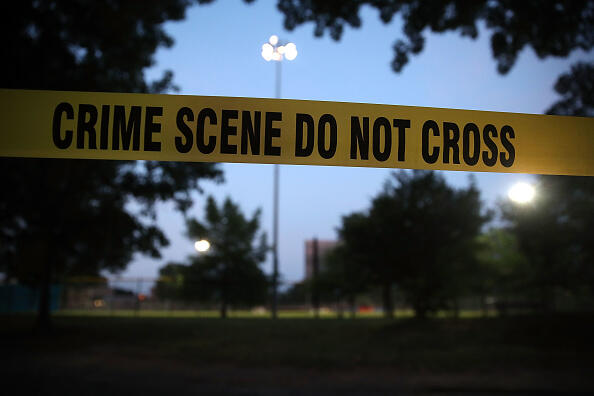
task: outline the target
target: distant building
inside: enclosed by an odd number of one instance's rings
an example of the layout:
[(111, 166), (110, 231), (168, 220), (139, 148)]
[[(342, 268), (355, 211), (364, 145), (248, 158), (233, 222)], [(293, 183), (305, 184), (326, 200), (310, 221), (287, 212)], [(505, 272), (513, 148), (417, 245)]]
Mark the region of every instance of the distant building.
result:
[[(305, 280), (309, 279), (313, 277), (314, 267), (314, 240), (305, 240)], [(318, 250), (319, 269), (324, 268), (324, 258), (328, 252), (336, 246), (338, 242), (334, 240), (317, 240)]]

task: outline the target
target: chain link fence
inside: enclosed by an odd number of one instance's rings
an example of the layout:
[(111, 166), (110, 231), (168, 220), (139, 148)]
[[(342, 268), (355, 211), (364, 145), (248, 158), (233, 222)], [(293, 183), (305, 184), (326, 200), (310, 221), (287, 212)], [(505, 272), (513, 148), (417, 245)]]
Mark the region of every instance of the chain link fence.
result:
[[(176, 280), (166, 277), (116, 277), (112, 278), (81, 277), (69, 278), (58, 284), (52, 286), (51, 297), (51, 310), (59, 314), (133, 315), (176, 316), (196, 316), (215, 317), (219, 315), (220, 305), (216, 302), (210, 302), (169, 298), (160, 295), (157, 285), (175, 287)], [(285, 282), (280, 283), (278, 307), (280, 316), (307, 317), (349, 317), (353, 316), (366, 317), (379, 317), (383, 315), (381, 307), (381, 294), (379, 290), (366, 293), (349, 302), (344, 299), (326, 295), (320, 296), (316, 302), (307, 286), (301, 282)], [(29, 286), (14, 284), (5, 284), (0, 286), (0, 313), (34, 312), (38, 307), (39, 294), (37, 289)], [(490, 300), (485, 301), (478, 298), (467, 298), (459, 301), (459, 310), (455, 315), (490, 316), (495, 314), (495, 302)], [(256, 306), (238, 305), (230, 305), (229, 315), (239, 317), (270, 317), (271, 298), (269, 293), (268, 301)], [(408, 317), (413, 315), (411, 308), (404, 303), (404, 298), (395, 289), (394, 294), (394, 310), (396, 317)], [(443, 315), (454, 315), (451, 311)]]

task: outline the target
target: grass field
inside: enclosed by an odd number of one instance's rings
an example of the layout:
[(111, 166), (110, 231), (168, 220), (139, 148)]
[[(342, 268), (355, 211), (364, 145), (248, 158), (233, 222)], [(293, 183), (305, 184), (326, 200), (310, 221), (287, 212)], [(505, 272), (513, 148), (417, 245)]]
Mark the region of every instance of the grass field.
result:
[[(54, 314), (59, 317), (79, 316), (114, 317), (177, 318), (217, 318), (220, 316), (219, 311), (215, 310), (130, 310), (88, 309), (81, 309), (75, 310), (71, 309), (69, 310), (60, 310)], [(271, 314), (267, 311), (247, 310), (231, 310), (227, 313), (229, 318), (255, 319), (269, 319)], [(315, 317), (313, 310), (281, 310), (278, 314), (279, 318), (288, 319), (314, 319)], [(381, 319), (384, 314), (380, 311), (372, 311), (370, 312), (360, 312), (356, 314), (356, 319)], [(461, 310), (459, 314), (459, 318), (480, 318), (485, 316), (483, 312), (478, 310)], [(394, 315), (395, 319), (414, 318), (414, 311), (410, 309), (405, 310), (395, 310)], [(328, 310), (320, 310), (319, 314), (319, 318), (324, 319), (341, 319), (336, 312)], [(448, 318), (452, 317), (451, 311), (437, 312), (436, 318)], [(496, 311), (491, 311), (486, 315), (489, 317), (497, 316)], [(344, 313), (343, 318), (350, 318), (350, 313)]]
[(594, 318), (590, 315), (531, 316), (500, 318), (435, 319), (426, 321), (405, 318), (393, 320), (283, 318), (275, 321), (249, 318), (231, 318), (226, 320), (204, 317), (159, 317), (157, 312), (143, 312), (137, 317), (121, 312), (117, 316), (76, 315), (71, 312), (55, 316), (55, 331), (46, 337), (32, 334), (34, 319), (31, 315), (3, 317), (0, 332), (4, 357), (2, 371), (8, 381), (17, 383), (25, 393), (52, 394), (122, 394), (132, 392), (146, 394), (275, 394), (437, 394), (498, 394), (503, 391), (521, 394), (557, 393), (562, 394), (594, 391)]
[[(219, 318), (220, 314), (218, 310), (149, 310), (145, 309), (139, 310), (111, 310), (81, 309), (79, 310), (63, 310), (59, 311), (54, 315), (63, 317), (78, 316), (119, 317), (174, 318)], [(246, 310), (231, 310), (227, 313), (229, 318), (253, 319), (270, 319), (270, 314), (268, 311)], [(313, 310), (282, 310), (278, 312), (279, 318), (288, 319), (314, 319), (315, 317)], [(371, 318), (382, 318), (382, 313), (378, 311), (372, 312), (357, 313), (356, 317), (360, 319)], [(321, 310), (319, 313), (319, 318), (326, 319), (335, 319), (339, 316), (334, 312), (327, 310)], [(395, 312), (396, 318), (409, 318), (414, 316), (413, 310), (399, 310)], [(479, 316), (479, 312), (474, 312), (469, 315), (474, 316)], [(464, 315), (468, 316), (470, 312), (465, 312)], [(345, 314), (344, 317), (349, 317), (349, 314)]]

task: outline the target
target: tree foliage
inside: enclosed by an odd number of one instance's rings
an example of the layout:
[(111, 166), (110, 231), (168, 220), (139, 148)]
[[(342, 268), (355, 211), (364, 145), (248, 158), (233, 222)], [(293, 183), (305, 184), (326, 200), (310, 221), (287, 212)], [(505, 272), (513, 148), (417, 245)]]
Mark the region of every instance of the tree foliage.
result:
[(413, 173), (402, 172), (395, 174), (395, 180), (387, 183), (385, 191), (376, 198), (372, 205), (371, 215), (381, 222), (386, 235), (390, 235), (388, 230), (393, 229), (391, 241), (392, 262), (399, 267), (398, 274), (402, 279), (394, 278), (399, 284), (407, 299), (418, 315), (422, 316), (444, 306), (447, 301), (461, 294), (459, 278), (464, 276), (466, 267), (473, 262), (476, 236), (480, 233), (482, 225), (488, 220), (488, 216), (482, 213), (479, 191), (471, 184), (467, 189), (455, 189), (447, 185), (444, 178), (433, 172), (414, 171)]
[(184, 272), (186, 270), (187, 266), (182, 263), (170, 262), (166, 264), (166, 265), (159, 269), (159, 278), (155, 285), (154, 291), (155, 295), (161, 299), (172, 301), (184, 300), (183, 292)]
[(69, 90), (120, 92), (162, 92), (172, 87), (172, 73), (167, 71), (159, 81), (147, 82), (144, 77), (144, 70), (153, 64), (153, 55), (158, 48), (173, 46), (173, 39), (163, 30), (163, 22), (184, 19), (186, 8), (192, 3), (188, 0), (173, 0), (142, 2), (117, 0), (109, 1), (76, 0), (72, 1), (46, 1), (24, 0), (15, 2), (3, 2), (0, 9), (7, 17), (0, 28), (3, 40), (2, 52), (10, 62), (2, 62), (2, 88)]
[(574, 116), (594, 117), (594, 62), (590, 63), (580, 62), (571, 67), (571, 71), (561, 75), (555, 84), (555, 91), (562, 97), (547, 110), (547, 114)]
[(436, 173), (424, 171), (397, 172), (387, 181), (383, 191), (373, 199), (369, 211), (365, 213), (356, 213), (345, 217), (339, 233), (347, 250), (354, 252), (350, 256), (361, 271), (368, 267), (372, 282), (382, 288), (384, 311), (390, 316), (393, 307), (391, 292), (394, 285), (398, 287), (419, 316), (423, 316), (447, 305), (448, 301), (460, 295), (466, 269), (472, 264), (477, 247), (476, 240), (482, 226), (488, 219), (488, 215), (482, 212), (478, 190), (472, 185), (466, 189), (455, 189), (447, 185), (444, 179)]
[(371, 283), (370, 273), (366, 266), (367, 260), (360, 259), (361, 253), (341, 239), (341, 242), (326, 253), (322, 258), (319, 273), (311, 279), (306, 281), (306, 285), (311, 292), (316, 292), (321, 302), (327, 302), (338, 303), (338, 309), (342, 316), (342, 307), (341, 302), (346, 301), (353, 316), (356, 314), (356, 300), (357, 296), (369, 290)]
[(307, 303), (309, 294), (311, 293), (311, 285), (307, 280), (303, 280), (303, 281), (295, 283), (290, 286), (279, 294), (279, 303), (283, 305), (293, 307), (293, 306), (302, 307)]
[(475, 39), (479, 34), (478, 23), (483, 22), (491, 34), (491, 49), (500, 73), (505, 74), (512, 68), (520, 51), (529, 45), (541, 59), (548, 56), (566, 57), (574, 49), (590, 50), (594, 45), (594, 2), (587, 0), (564, 1), (560, 0), (527, 0), (521, 1), (499, 0), (479, 0), (470, 2), (461, 0), (436, 0), (432, 1), (412, 0), (279, 0), (278, 7), (285, 17), (284, 26), (289, 30), (308, 22), (315, 23), (315, 36), (322, 36), (327, 30), (333, 39), (337, 40), (341, 38), (345, 25), (360, 27), (362, 23), (359, 13), (362, 6), (376, 8), (383, 23), (389, 23), (397, 16), (402, 17), (404, 38), (395, 40), (392, 67), (398, 73), (408, 63), (410, 55), (420, 53), (423, 49), (427, 31), (438, 33), (450, 31)]
[[(173, 199), (182, 211), (191, 206), (190, 191), (199, 190), (199, 179), (208, 178), (220, 179), (221, 173), (213, 164), (196, 164), (141, 162), (2, 158), (0, 162), (3, 188), (0, 193), (0, 249), (2, 270), (12, 277), (45, 285), (42, 289), (41, 317), (47, 318), (47, 295), (50, 281), (74, 274), (96, 274), (102, 269), (119, 270), (125, 267), (136, 251), (159, 257), (159, 248), (168, 242), (155, 223), (154, 205), (157, 201)], [(173, 41), (162, 28), (165, 21), (182, 19), (189, 1), (183, 0), (140, 2), (118, 0), (103, 2), (81, 0), (65, 1), (31, 1), (3, 2), (1, 6), (5, 20), (0, 28), (2, 35), (0, 88), (120, 92), (161, 92), (172, 88), (172, 73), (166, 72), (160, 81), (146, 82), (144, 75), (145, 69), (153, 64), (153, 55), (158, 48), (172, 45)]]
[(503, 228), (492, 228), (482, 233), (478, 238), (478, 249), (476, 255), (476, 261), (470, 270), (469, 287), (471, 294), (479, 296), (485, 310), (487, 297), (494, 297), (498, 300), (514, 299), (526, 295), (527, 287), (527, 282), (530, 276), (529, 268), (526, 257), (521, 251), (515, 234)]
[(537, 196), (531, 204), (520, 205), (507, 202), (502, 205), (502, 212), (516, 238), (528, 262), (526, 289), (533, 291), (534, 298), (539, 299), (543, 307), (550, 310), (556, 309), (557, 296), (561, 293), (568, 293), (577, 297), (583, 297), (584, 293), (590, 297), (594, 296), (594, 272), (591, 267), (594, 260), (594, 239), (591, 230), (594, 225), (594, 181), (588, 177), (548, 176), (540, 176), (536, 187)]
[[(516, 205), (509, 202), (502, 204), (502, 212), (518, 242), (520, 249), (525, 256), (529, 267), (526, 273), (526, 287), (534, 297), (540, 300), (542, 306), (551, 310), (556, 308), (558, 295), (562, 293), (571, 295), (575, 298), (592, 301), (594, 294), (594, 272), (591, 267), (594, 260), (594, 240), (592, 230), (594, 226), (594, 181), (591, 177), (557, 176), (540, 175), (537, 179), (537, 194), (534, 202), (526, 205)], [(578, 63), (572, 67), (571, 71), (560, 76), (555, 85), (555, 89), (561, 97), (546, 113), (550, 114), (594, 117), (594, 63)]]

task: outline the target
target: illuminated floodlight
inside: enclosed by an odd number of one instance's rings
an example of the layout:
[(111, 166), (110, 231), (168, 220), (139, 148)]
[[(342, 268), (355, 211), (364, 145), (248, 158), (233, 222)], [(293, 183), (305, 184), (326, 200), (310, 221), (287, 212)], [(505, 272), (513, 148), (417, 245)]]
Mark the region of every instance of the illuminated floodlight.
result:
[(278, 36), (274, 35), (270, 37), (268, 42), (262, 45), (262, 49), (261, 54), (263, 58), (267, 61), (273, 60), (276, 61), (281, 61), (286, 58), (288, 60), (294, 60), (298, 54), (297, 49), (295, 43), (290, 42), (281, 46)]
[(263, 58), (267, 61), (268, 61), (272, 60), (273, 56), (274, 50), (273, 46), (268, 43), (264, 43), (262, 47), (262, 51), (261, 54)]
[(514, 202), (521, 204), (525, 204), (531, 202), (535, 197), (536, 192), (534, 187), (530, 183), (520, 182), (511, 187), (508, 193), (508, 197)]
[(210, 247), (210, 243), (207, 240), (203, 239), (202, 240), (196, 241), (194, 245), (196, 251), (203, 253), (204, 252), (208, 251)]
[(298, 53), (296, 47), (297, 46), (293, 43), (289, 43), (284, 46), (284, 55), (286, 59), (291, 60), (295, 59)]

